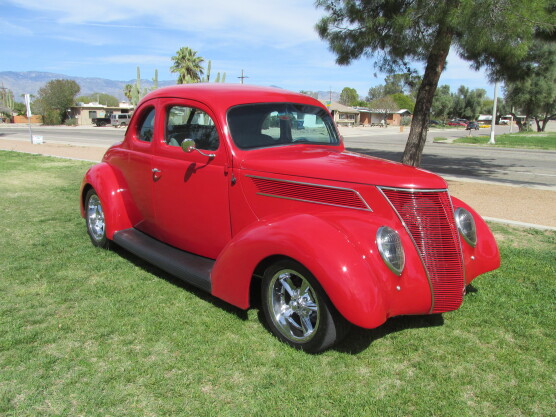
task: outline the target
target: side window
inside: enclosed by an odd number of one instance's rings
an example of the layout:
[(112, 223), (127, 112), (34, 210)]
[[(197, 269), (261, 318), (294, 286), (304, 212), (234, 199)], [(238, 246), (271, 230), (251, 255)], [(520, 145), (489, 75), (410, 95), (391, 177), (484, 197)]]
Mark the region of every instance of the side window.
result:
[(285, 122), (281, 122), (281, 118), (279, 113), (277, 111), (273, 111), (266, 116), (263, 122), (261, 132), (259, 133), (263, 134), (276, 141), (280, 140), (281, 132), (281, 125)]
[(155, 109), (151, 108), (143, 113), (143, 117), (141, 123), (139, 124), (137, 138), (142, 141), (151, 142), (153, 137), (154, 129), (155, 113)]
[(329, 130), (330, 126), (326, 126), (320, 114), (297, 113), (296, 123), (293, 125), (291, 134), (293, 142), (308, 142), (321, 143), (326, 140), (330, 135)]
[(166, 145), (179, 147), (184, 140), (189, 139), (194, 140), (196, 148), (203, 150), (208, 150), (213, 151), (219, 148), (219, 137), (214, 122), (207, 113), (197, 108), (181, 106), (170, 106), (167, 111), (165, 141)]

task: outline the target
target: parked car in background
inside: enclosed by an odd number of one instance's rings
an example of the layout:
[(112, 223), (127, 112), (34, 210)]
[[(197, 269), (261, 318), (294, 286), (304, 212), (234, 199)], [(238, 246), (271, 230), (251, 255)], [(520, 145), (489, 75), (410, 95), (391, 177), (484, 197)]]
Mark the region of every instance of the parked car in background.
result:
[(120, 127), (127, 126), (129, 123), (131, 119), (132, 115), (127, 113), (123, 113), (121, 114), (112, 114), (111, 117), (111, 125), (115, 127)]
[(429, 126), (437, 126), (443, 124), (439, 121), (435, 120), (429, 120)]
[(95, 126), (101, 127), (111, 124), (111, 118), (112, 112), (106, 112), (105, 117), (101, 117), (93, 118), (92, 120), (92, 124), (97, 125)]
[(479, 124), (477, 123), (478, 122), (472, 121), (466, 124), (466, 130), (479, 130)]
[(467, 125), (467, 123), (459, 120), (452, 120), (447, 123), (448, 126), (461, 126), (466, 127)]
[(140, 101), (122, 142), (109, 148), (101, 163), (90, 168), (83, 179), (80, 193), (81, 213), (93, 245), (105, 248), (114, 243), (185, 281), (241, 309), (247, 309), (258, 299), (270, 331), (280, 340), (296, 348), (316, 353), (328, 348), (345, 336), (352, 325), (371, 329), (398, 315), (438, 314), (458, 309), (463, 301), (466, 287), (476, 276), (499, 267), (500, 259), (495, 239), (484, 220), (471, 207), (449, 194), (443, 178), (424, 170), (344, 150), (342, 139), (326, 106), (311, 97), (278, 89), (229, 84), (191, 84), (156, 89)]

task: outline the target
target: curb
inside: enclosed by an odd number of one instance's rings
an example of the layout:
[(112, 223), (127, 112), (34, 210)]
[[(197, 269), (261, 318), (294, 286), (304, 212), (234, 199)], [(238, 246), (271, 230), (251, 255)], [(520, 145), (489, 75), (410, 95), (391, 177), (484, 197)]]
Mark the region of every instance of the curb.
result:
[(543, 230), (556, 231), (556, 227), (540, 225), (536, 224), (522, 222), (510, 220), (495, 218), (485, 216), (483, 219), (490, 222), (499, 223), (526, 228), (531, 228), (539, 230)]

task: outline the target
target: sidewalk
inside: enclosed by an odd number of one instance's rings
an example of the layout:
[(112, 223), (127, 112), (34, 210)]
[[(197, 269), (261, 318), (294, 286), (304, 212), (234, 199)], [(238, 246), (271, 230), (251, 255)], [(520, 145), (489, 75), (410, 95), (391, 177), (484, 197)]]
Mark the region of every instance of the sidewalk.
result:
[[(487, 220), (538, 228), (556, 230), (556, 191), (535, 189), (521, 186), (502, 185), (492, 182), (479, 181), (478, 182), (451, 177), (447, 179), (451, 195), (461, 199), (472, 207)], [(96, 162), (100, 161), (106, 149), (101, 147), (62, 145), (45, 143), (40, 145), (34, 145), (28, 142), (0, 139), (0, 150), (7, 150)], [(381, 130), (390, 130), (399, 132), (399, 128), (387, 128)], [(379, 128), (363, 128), (367, 129), (381, 129)]]

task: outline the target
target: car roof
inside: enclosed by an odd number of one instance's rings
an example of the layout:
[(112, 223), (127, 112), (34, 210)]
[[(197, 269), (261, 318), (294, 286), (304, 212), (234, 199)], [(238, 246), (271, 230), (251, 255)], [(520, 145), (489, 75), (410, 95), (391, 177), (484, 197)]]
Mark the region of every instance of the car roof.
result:
[(182, 98), (199, 101), (208, 105), (215, 110), (221, 110), (225, 111), (229, 108), (233, 106), (244, 104), (271, 102), (292, 102), (317, 106), (324, 107), (319, 101), (309, 96), (274, 87), (265, 87), (237, 84), (215, 83), (197, 83), (195, 84), (188, 84), (165, 87), (154, 90), (143, 98), (140, 104), (145, 101), (157, 98)]

